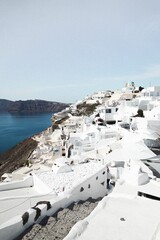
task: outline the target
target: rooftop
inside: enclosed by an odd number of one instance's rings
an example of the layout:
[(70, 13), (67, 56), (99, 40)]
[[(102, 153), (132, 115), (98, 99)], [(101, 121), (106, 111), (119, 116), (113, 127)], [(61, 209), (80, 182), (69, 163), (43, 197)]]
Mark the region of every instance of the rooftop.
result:
[(101, 239), (110, 240), (112, 239), (117, 240), (121, 239), (126, 240), (143, 240), (141, 239), (149, 240), (153, 239), (157, 240), (160, 239), (160, 220), (159, 215), (154, 213), (160, 211), (160, 205), (158, 201), (154, 201), (144, 198), (139, 198), (139, 197), (131, 199), (124, 196), (114, 197), (110, 196), (106, 197), (101, 201), (96, 209), (85, 219), (74, 226), (71, 231), (65, 239), (66, 240), (72, 239), (79, 240), (94, 240)]

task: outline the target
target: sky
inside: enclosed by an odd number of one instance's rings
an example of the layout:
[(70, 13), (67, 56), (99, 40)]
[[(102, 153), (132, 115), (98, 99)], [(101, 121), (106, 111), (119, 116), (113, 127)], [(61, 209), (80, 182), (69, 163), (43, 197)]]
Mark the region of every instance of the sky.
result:
[(160, 84), (160, 0), (95, 0), (0, 0), (0, 98), (14, 100), (42, 99), (51, 101), (72, 102), (82, 99), (87, 95), (97, 91), (121, 89), (127, 82), (134, 81), (136, 86), (141, 86), (146, 87)]

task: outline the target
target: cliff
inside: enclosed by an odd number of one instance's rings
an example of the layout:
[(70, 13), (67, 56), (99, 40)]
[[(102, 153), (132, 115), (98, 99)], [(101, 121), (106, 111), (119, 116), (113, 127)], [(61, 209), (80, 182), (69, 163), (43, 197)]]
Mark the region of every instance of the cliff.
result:
[(13, 101), (2, 99), (0, 99), (0, 112), (4, 112), (17, 113), (38, 113), (53, 112), (58, 112), (69, 106), (69, 104), (62, 103), (56, 102), (47, 101), (43, 100), (32, 100), (20, 101), (22, 100), (17, 101)]
[(4, 99), (0, 99), (0, 112), (8, 111), (9, 107), (12, 102), (12, 101)]
[(34, 150), (37, 146), (37, 142), (31, 138), (29, 138), (19, 143), (4, 153), (2, 154), (0, 154), (0, 176), (2, 176), (5, 172), (9, 173), (21, 167), (26, 165), (27, 160), (29, 156)]

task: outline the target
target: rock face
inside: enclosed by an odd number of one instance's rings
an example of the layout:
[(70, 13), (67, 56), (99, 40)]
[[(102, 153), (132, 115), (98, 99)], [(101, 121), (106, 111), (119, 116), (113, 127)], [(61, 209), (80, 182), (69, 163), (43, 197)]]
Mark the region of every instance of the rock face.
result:
[(13, 101), (2, 99), (0, 99), (0, 112), (7, 111), (8, 111), (9, 107), (12, 102)]
[(58, 112), (69, 106), (69, 104), (62, 103), (56, 102), (47, 101), (41, 100), (32, 100), (20, 101), (22, 100), (16, 101), (11, 101), (3, 99), (0, 99), (0, 112), (5, 111), (12, 113), (36, 113), (53, 112)]
[(91, 115), (95, 110), (96, 108), (99, 104), (100, 103), (91, 104), (87, 104), (85, 101), (84, 103), (78, 104), (77, 107), (77, 115), (80, 116), (84, 115), (87, 116)]
[(7, 172), (9, 173), (27, 164), (26, 163), (26, 162), (29, 156), (37, 146), (38, 143), (34, 140), (31, 138), (29, 138), (21, 142), (9, 150), (2, 154), (0, 154), (0, 176)]

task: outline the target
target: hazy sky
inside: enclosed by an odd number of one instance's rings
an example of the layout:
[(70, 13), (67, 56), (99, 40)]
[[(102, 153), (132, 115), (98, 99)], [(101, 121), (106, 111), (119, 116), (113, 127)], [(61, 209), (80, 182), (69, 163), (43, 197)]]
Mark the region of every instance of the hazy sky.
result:
[(134, 81), (139, 86), (160, 85), (160, 0), (0, 0), (0, 98), (15, 100), (38, 99), (66, 102), (74, 102), (95, 91), (111, 89), (112, 90), (122, 88), (127, 81)]

